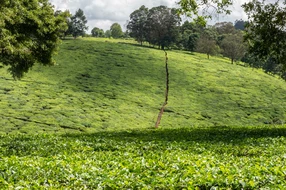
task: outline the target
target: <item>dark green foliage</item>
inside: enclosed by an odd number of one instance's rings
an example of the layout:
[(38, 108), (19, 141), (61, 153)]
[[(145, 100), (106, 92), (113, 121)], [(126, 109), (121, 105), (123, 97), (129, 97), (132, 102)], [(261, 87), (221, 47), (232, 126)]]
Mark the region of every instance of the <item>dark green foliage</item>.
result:
[(286, 171), (286, 157), (285, 153), (286, 137), (286, 127), (250, 127), (222, 127), (218, 128), (208, 127), (199, 127), (155, 130), (147, 129), (126, 130), (92, 133), (94, 134), (36, 135), (0, 135), (0, 189), (126, 189), (286, 189), (285, 175)]
[(196, 51), (198, 52), (207, 54), (209, 60), (209, 56), (212, 55), (216, 55), (219, 51), (219, 47), (217, 44), (217, 33), (215, 29), (216, 28), (206, 28), (201, 34), (199, 39), (198, 40), (196, 47)]
[(91, 32), (91, 35), (94, 37), (105, 37), (105, 35), (103, 29), (102, 29), (95, 27), (94, 27)]
[(269, 61), (275, 64), (281, 64), (285, 70), (286, 64), (286, 33), (285, 29), (286, 25), (286, 1), (266, 4), (264, 1), (262, 2), (255, 0), (250, 2), (243, 5), (245, 11), (248, 15), (250, 21), (246, 24), (246, 34), (245, 38), (249, 44), (249, 49), (250, 53), (265, 62)]
[(275, 59), (270, 58), (267, 60), (266, 61), (258, 58), (258, 57), (250, 53), (246, 53), (242, 59), (241, 61), (245, 62), (248, 66), (255, 68), (261, 68), (267, 73), (272, 75), (276, 75), (280, 77), (285, 80), (286, 80), (286, 72), (282, 65), (278, 63), (277, 63)]
[(120, 24), (116, 23), (114, 23), (110, 28), (111, 37), (115, 38), (119, 38), (123, 37), (123, 32), (121, 27)]
[(219, 35), (227, 35), (232, 34), (236, 32), (235, 29), (235, 28), (231, 22), (219, 22), (221, 23), (217, 23), (212, 27), (216, 28), (217, 31)]
[(220, 23), (216, 23), (213, 27), (217, 32), (217, 36), (216, 37), (218, 45), (221, 46), (222, 41), (223, 41), (226, 36), (230, 36), (236, 34), (237, 32), (237, 31), (231, 22), (218, 22)]
[(195, 50), (197, 46), (197, 42), (199, 38), (199, 33), (193, 33), (190, 31), (186, 30), (186, 32), (185, 30), (182, 36), (182, 41), (184, 49), (191, 51), (195, 51)]
[(183, 25), (180, 28), (180, 32), (181, 38), (178, 43), (182, 45), (185, 50), (194, 51), (196, 48), (197, 42), (200, 36), (200, 32), (202, 31), (202, 27), (194, 22), (191, 22), (185, 21)]
[(150, 44), (159, 46), (159, 48), (164, 49), (171, 46), (171, 45), (176, 43), (179, 37), (179, 25), (181, 20), (178, 14), (176, 9), (172, 8), (172, 9), (165, 6), (161, 6), (155, 7), (149, 10), (145, 6), (141, 6), (139, 9), (134, 11), (130, 16), (130, 20), (127, 27), (130, 32), (131, 37), (133, 37), (142, 45), (143, 41), (147, 41)]
[(266, 73), (273, 74), (277, 75), (286, 80), (285, 61), (285, 54), (286, 34), (284, 29), (282, 28), (286, 26), (285, 20), (286, 16), (285, 7), (282, 3), (266, 4), (254, 1), (244, 5), (244, 7), (250, 18), (251, 22), (247, 23), (246, 34), (245, 38), (248, 42), (250, 46), (249, 53), (242, 60), (247, 63), (251, 66), (257, 68), (262, 68)]
[(71, 16), (70, 12), (67, 10), (63, 12), (64, 11), (58, 10), (55, 12), (55, 16), (60, 17), (61, 17), (64, 22), (61, 23), (62, 27), (61, 27), (62, 29), (60, 31), (60, 36), (61, 38), (65, 38), (69, 33), (70, 18)]
[(173, 43), (175, 43), (179, 33), (179, 26), (181, 19), (177, 13), (177, 10), (173, 8), (172, 9), (165, 6), (157, 6), (159, 7), (154, 7), (151, 9), (149, 11), (146, 25), (148, 33), (146, 39), (149, 43), (156, 45), (157, 45), (162, 49), (169, 46)]
[(37, 62), (41, 63), (44, 65), (53, 65), (54, 63), (52, 56), (55, 53), (62, 31), (66, 29), (65, 19), (62, 14), (54, 15), (54, 10), (52, 5), (46, 0), (20, 0), (11, 1), (7, 0), (2, 0), (0, 3), (0, 62), (5, 65), (9, 66), (8, 69), (14, 78), (21, 78), (25, 72), (28, 72), (31, 67)]
[(130, 20), (128, 23), (127, 28), (130, 32), (130, 36), (132, 37), (142, 45), (142, 43), (146, 40), (147, 32), (147, 28), (146, 23), (147, 25), (148, 8), (144, 7), (146, 6), (141, 6), (139, 9), (130, 14)]
[(224, 37), (224, 38), (221, 43), (221, 46), (220, 46), (223, 51), (222, 54), (227, 57), (231, 59), (231, 61), (232, 65), (234, 61), (237, 61), (241, 59), (244, 55), (246, 51), (246, 46), (243, 41), (243, 35), (241, 32), (237, 32), (234, 34), (230, 34)]
[(111, 36), (111, 31), (110, 30), (106, 30), (104, 34), (106, 38), (110, 38)]
[(241, 19), (242, 20), (236, 20), (235, 22), (235, 26), (234, 24), (235, 29), (240, 30), (245, 30), (246, 21), (245, 23), (245, 21)]
[(244, 55), (246, 51), (246, 44), (244, 44), (243, 33), (240, 31), (236, 30), (232, 23), (230, 22), (219, 22), (221, 23), (216, 23), (213, 27), (217, 32), (217, 37), (213, 37), (218, 40), (217, 41), (223, 55), (224, 56), (230, 58), (232, 63), (241, 59)]
[(88, 28), (86, 25), (87, 24), (87, 20), (85, 15), (84, 14), (83, 10), (79, 9), (78, 9), (75, 14), (75, 15), (72, 16), (69, 25), (69, 31), (71, 35), (75, 38), (77, 38), (79, 36), (83, 36)]
[(67, 21), (68, 29), (65, 33), (65, 37), (69, 35), (72, 36), (73, 28), (73, 22), (72, 24), (70, 17)]
[(265, 62), (261, 60), (260, 61), (257, 57), (252, 54), (248, 52), (246, 52), (246, 54), (242, 57), (241, 61), (245, 63), (251, 67), (256, 68), (262, 68)]

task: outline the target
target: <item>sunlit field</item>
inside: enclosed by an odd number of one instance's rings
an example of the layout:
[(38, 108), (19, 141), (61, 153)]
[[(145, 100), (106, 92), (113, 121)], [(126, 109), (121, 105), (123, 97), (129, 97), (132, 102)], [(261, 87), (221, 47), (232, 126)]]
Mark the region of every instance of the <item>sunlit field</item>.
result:
[(86, 38), (86, 39), (64, 40), (56, 57), (57, 63), (54, 67), (35, 66), (22, 80), (15, 81), (3, 67), (0, 71), (0, 189), (268, 189), (286, 189), (286, 127), (284, 123), (286, 119), (286, 83), (277, 77), (266, 74), (262, 71), (246, 67), (242, 63), (230, 64), (230, 60), (222, 57), (212, 57), (208, 60), (206, 55), (181, 51), (167, 50), (169, 59), (170, 84), (169, 101), (161, 121), (160, 129), (153, 129), (165, 95), (165, 55), (163, 51), (146, 46), (142, 47), (130, 40), (118, 40)]
[[(164, 100), (165, 86), (165, 55), (163, 51), (146, 47), (141, 47), (129, 43), (133, 41), (120, 41), (105, 39), (87, 39), (83, 40), (64, 40), (56, 59), (58, 64), (52, 67), (36, 66), (21, 81), (14, 81), (3, 67), (0, 71), (0, 123), (1, 127), (0, 133), (43, 133), (50, 132), (60, 133), (71, 132), (91, 132), (95, 131), (134, 128), (149, 128), (154, 126), (160, 108)], [(212, 57), (208, 60), (206, 55), (179, 51), (168, 51), (169, 60), (170, 82), (169, 103), (163, 116), (161, 127), (174, 127), (212, 126), (216, 127), (227, 126), (242, 126), (272, 124), (284, 124), (286, 116), (286, 85), (284, 81), (266, 74), (261, 71), (239, 65), (231, 64), (228, 59)]]

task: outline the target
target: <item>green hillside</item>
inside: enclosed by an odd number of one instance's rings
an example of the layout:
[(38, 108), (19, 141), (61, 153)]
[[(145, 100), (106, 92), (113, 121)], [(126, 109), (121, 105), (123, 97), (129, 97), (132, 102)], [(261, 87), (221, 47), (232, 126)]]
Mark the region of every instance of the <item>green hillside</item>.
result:
[[(35, 66), (21, 81), (14, 81), (4, 68), (0, 69), (0, 133), (13, 132), (33, 133), (38, 132), (75, 132), (79, 131), (90, 132), (104, 130), (135, 128), (145, 128), (154, 127), (159, 110), (164, 100), (165, 87), (164, 52), (160, 50), (137, 46), (127, 41), (120, 41), (105, 39), (86, 39), (82, 40), (65, 40), (61, 46), (59, 52), (56, 57), (57, 65), (52, 67)], [(266, 74), (259, 70), (231, 64), (229, 60), (222, 58), (212, 57), (208, 60), (206, 55), (179, 51), (168, 51), (170, 76), (170, 86), (169, 103), (162, 119), (161, 126), (166, 127), (219, 126), (242, 126), (272, 124), (282, 124), (286, 119), (286, 85), (285, 81)]]
[(164, 51), (135, 45), (128, 41), (120, 41), (104, 39), (64, 40), (57, 57), (57, 66), (45, 67), (38, 65), (20, 81), (14, 81), (4, 68), (0, 71), (0, 189), (176, 189), (286, 189), (286, 157), (285, 153), (286, 137), (285, 125), (281, 125), (286, 119), (285, 111), (286, 82), (274, 76), (267, 75), (261, 71), (232, 64), (227, 59), (214, 57), (208, 60), (205, 55), (176, 51), (169, 51), (170, 91), (169, 103), (163, 116), (160, 129), (154, 129), (155, 121), (164, 99), (165, 84)]

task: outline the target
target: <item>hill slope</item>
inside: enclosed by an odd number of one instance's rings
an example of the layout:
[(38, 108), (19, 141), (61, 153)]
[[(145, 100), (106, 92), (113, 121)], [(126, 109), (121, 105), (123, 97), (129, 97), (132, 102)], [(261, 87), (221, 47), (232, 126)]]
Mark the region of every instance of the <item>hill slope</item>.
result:
[[(164, 53), (159, 50), (135, 46), (131, 44), (102, 39), (87, 39), (83, 40), (70, 40), (64, 41), (56, 58), (58, 64), (53, 67), (36, 66), (22, 81), (14, 81), (4, 68), (0, 70), (0, 132), (44, 132), (91, 131), (126, 128), (139, 128), (153, 127), (164, 97), (165, 86)], [(169, 51), (170, 88), (169, 103), (161, 123), (162, 127), (216, 126), (234, 126), (259, 125), (277, 123), (283, 123), (286, 119), (286, 82), (257, 70), (230, 64), (227, 59), (211, 57), (208, 61), (205, 55), (183, 52)]]

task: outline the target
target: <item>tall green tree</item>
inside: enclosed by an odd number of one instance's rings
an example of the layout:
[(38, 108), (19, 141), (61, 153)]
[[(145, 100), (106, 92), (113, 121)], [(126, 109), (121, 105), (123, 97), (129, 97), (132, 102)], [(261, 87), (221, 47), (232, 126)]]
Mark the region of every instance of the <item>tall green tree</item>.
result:
[(234, 34), (230, 34), (225, 37), (222, 41), (221, 46), (220, 46), (223, 51), (223, 55), (231, 59), (231, 62), (233, 65), (234, 61), (240, 60), (244, 55), (246, 51), (246, 47), (243, 40), (243, 34), (239, 31)]
[(76, 38), (79, 36), (83, 36), (84, 35), (86, 30), (88, 30), (88, 26), (86, 26), (87, 22), (86, 16), (84, 14), (83, 10), (79, 9), (78, 9), (75, 14), (75, 15), (72, 16), (71, 19), (69, 27), (70, 27), (69, 30), (73, 37)]
[(202, 31), (203, 27), (200, 25), (194, 22), (185, 21), (181, 27), (180, 28), (181, 38), (180, 43), (183, 45), (184, 49), (191, 51), (195, 51), (198, 39), (199, 39), (201, 31)]
[(148, 13), (148, 8), (147, 8), (143, 5), (137, 10), (136, 10), (130, 14), (130, 20), (128, 23), (127, 28), (130, 32), (130, 36), (132, 37), (142, 45), (143, 41), (147, 40), (146, 39), (147, 31), (147, 26), (146, 28)]
[(29, 70), (36, 62), (41, 63), (44, 65), (53, 65), (54, 61), (52, 57), (56, 50), (60, 41), (60, 36), (62, 32), (66, 27), (64, 16), (56, 15), (54, 13), (54, 7), (46, 0), (0, 0), (0, 63), (9, 67), (7, 68), (15, 79), (23, 77), (24, 73), (29, 71)]
[(220, 47), (221, 45), (221, 44), (225, 37), (236, 33), (237, 31), (234, 26), (233, 23), (229, 22), (220, 22), (218, 23), (217, 23), (213, 26), (216, 30), (218, 34), (218, 38), (217, 41), (219, 45)]
[(110, 30), (106, 30), (104, 34), (104, 35), (106, 38), (110, 38), (111, 36), (111, 31)]
[(94, 27), (91, 31), (91, 35), (94, 37), (104, 37), (104, 33), (103, 29), (97, 28), (99, 27)]
[(252, 55), (256, 56), (260, 59), (266, 61), (270, 59), (272, 63), (279, 64), (283, 65), (286, 70), (286, 0), (282, 3), (278, 1), (274, 3), (267, 4), (263, 1), (254, 0), (250, 2), (243, 5), (244, 9), (250, 19), (246, 25), (246, 33), (245, 38), (249, 45), (249, 51)]
[(116, 23), (112, 24), (110, 28), (111, 36), (114, 38), (121, 38), (123, 36), (123, 32), (120, 24)]
[(210, 56), (211, 55), (216, 55), (219, 51), (220, 50), (218, 45), (217, 44), (217, 34), (215, 29), (213, 28), (208, 28), (210, 29), (205, 29), (203, 33), (201, 34), (199, 39), (197, 43), (196, 50), (198, 52), (207, 54), (208, 60)]
[(178, 37), (179, 31), (179, 27), (181, 20), (180, 16), (177, 14), (177, 10), (173, 8), (169, 8), (165, 6), (160, 6), (156, 7), (153, 7), (153, 8), (149, 10), (147, 22), (147, 31), (148, 29), (147, 39), (146, 39), (149, 43), (157, 45), (162, 49), (169, 46), (173, 43), (176, 42), (176, 38)]

